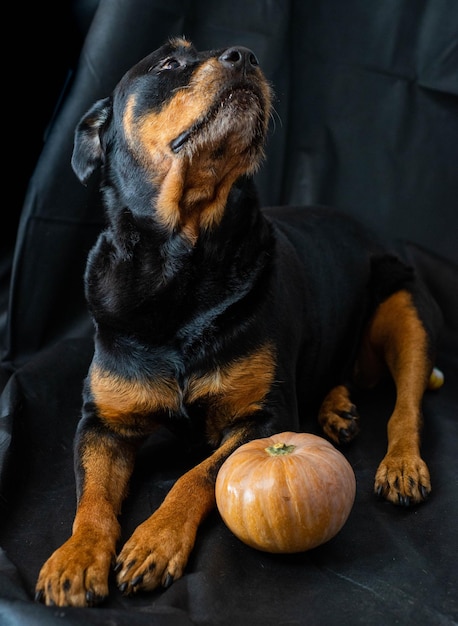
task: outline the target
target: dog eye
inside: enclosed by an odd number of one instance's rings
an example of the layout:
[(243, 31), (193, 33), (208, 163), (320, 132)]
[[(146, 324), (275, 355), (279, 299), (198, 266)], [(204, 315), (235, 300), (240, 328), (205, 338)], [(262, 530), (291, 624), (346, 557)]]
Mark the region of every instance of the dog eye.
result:
[(180, 68), (183, 64), (178, 60), (175, 58), (171, 57), (166, 59), (160, 64), (158, 69), (161, 70), (174, 70)]

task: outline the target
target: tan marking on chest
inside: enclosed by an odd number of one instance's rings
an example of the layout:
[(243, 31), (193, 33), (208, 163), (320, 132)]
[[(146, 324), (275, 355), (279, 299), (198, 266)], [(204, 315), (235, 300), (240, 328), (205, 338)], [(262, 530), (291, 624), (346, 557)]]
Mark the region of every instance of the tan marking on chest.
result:
[(137, 421), (139, 427), (148, 425), (142, 418), (164, 410), (177, 410), (179, 406), (179, 388), (177, 382), (173, 379), (158, 378), (153, 380), (128, 380), (93, 365), (90, 375), (91, 388), (99, 415), (106, 421), (119, 427), (123, 425), (127, 427)]
[(255, 413), (261, 409), (274, 381), (276, 365), (274, 352), (271, 346), (265, 346), (256, 352), (248, 356), (236, 360), (224, 368), (219, 368), (201, 377), (190, 378), (187, 398), (191, 403), (204, 397), (208, 402), (208, 415), (206, 425), (206, 432), (209, 442), (216, 446), (220, 443), (221, 431), (240, 419)]
[(208, 427), (214, 436), (220, 429), (241, 417), (244, 417), (259, 410), (274, 381), (275, 365), (274, 353), (270, 346), (265, 346), (252, 354), (234, 361), (223, 367), (219, 367), (203, 376), (191, 376), (182, 391), (176, 380), (160, 378), (152, 380), (130, 381), (106, 372), (96, 366), (91, 367), (90, 380), (91, 388), (100, 417), (111, 424), (114, 428), (135, 427), (151, 431), (154, 424), (154, 413), (161, 411), (178, 412), (182, 403), (191, 404), (203, 399), (207, 402), (210, 421)]

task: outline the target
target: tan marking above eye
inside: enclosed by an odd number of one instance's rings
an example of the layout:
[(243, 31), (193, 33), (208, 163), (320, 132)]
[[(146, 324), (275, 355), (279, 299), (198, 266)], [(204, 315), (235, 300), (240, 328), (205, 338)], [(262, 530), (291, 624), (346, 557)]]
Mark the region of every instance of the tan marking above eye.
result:
[[(188, 85), (178, 89), (170, 100), (158, 111), (149, 112), (136, 119), (134, 115), (136, 100), (135, 94), (130, 95), (125, 109), (123, 122), (125, 134), (131, 150), (136, 154), (144, 150), (150, 159), (153, 154), (158, 152), (161, 154), (170, 153), (170, 144), (172, 140), (189, 128), (209, 110), (218, 91), (221, 87), (221, 81), (218, 64), (215, 59), (209, 59), (196, 70)], [(205, 80), (205, 88), (201, 88), (203, 80)]]
[(182, 37), (173, 37), (169, 40), (170, 44), (176, 48), (190, 48), (192, 47), (192, 43), (184, 38)]

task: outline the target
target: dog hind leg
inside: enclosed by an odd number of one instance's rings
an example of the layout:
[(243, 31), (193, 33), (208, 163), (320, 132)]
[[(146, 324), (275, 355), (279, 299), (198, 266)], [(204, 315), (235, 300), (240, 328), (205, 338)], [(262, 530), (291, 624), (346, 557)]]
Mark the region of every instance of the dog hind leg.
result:
[(420, 436), (422, 421), (421, 406), (424, 392), (429, 387), (433, 369), (429, 351), (429, 340), (428, 333), (413, 302), (412, 294), (405, 290), (401, 290), (392, 295), (379, 305), (368, 326), (362, 348), (363, 362), (360, 366), (360, 371), (370, 371), (368, 364), (375, 364), (378, 376), (380, 360), (386, 365), (393, 378), (396, 389), (396, 400), (394, 409), (387, 426), (388, 444), (387, 451), (376, 472), (374, 488), (375, 493), (393, 503), (407, 506), (425, 500), (431, 491), (430, 475), (427, 466), (420, 456)]

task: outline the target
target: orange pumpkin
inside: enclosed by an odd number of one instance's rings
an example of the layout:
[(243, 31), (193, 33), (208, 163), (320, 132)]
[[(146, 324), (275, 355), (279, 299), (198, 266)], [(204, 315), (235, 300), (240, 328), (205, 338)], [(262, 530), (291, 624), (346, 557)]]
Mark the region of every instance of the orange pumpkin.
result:
[(224, 522), (239, 539), (255, 549), (275, 553), (291, 553), (305, 551), (324, 543), (336, 535), (347, 520), (355, 500), (356, 480), (352, 467), (344, 456), (331, 443), (319, 436), (305, 433), (283, 432), (269, 437), (250, 441), (236, 449), (223, 464), (217, 476), (215, 491), (217, 507)]

